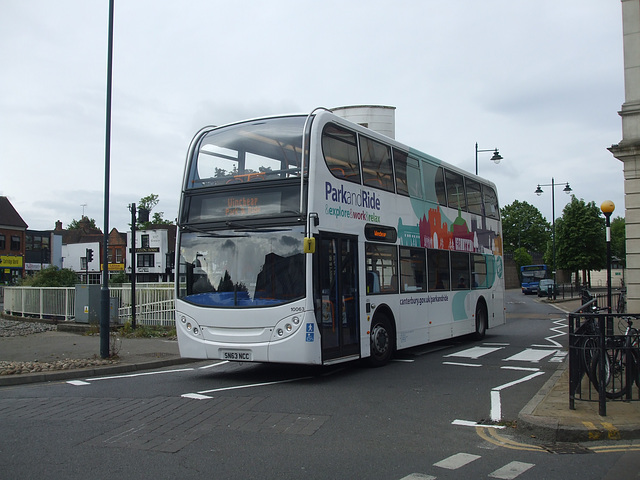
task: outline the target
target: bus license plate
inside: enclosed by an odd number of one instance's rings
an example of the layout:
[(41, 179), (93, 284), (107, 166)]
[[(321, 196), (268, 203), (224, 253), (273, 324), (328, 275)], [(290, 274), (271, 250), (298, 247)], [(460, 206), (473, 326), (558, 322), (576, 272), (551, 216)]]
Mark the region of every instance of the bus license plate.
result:
[(252, 352), (248, 351), (223, 350), (221, 351), (222, 355), (222, 359), (226, 360), (235, 361), (252, 361)]

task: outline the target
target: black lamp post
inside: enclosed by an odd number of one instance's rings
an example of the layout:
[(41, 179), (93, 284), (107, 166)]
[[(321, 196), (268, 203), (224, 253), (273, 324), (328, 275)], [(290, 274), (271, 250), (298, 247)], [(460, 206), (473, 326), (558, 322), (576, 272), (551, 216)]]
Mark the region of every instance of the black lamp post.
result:
[[(553, 262), (552, 269), (554, 283), (553, 288), (553, 297), (554, 301), (557, 297), (556, 288), (556, 247), (555, 224), (555, 186), (562, 186), (556, 184), (553, 177), (552, 178), (551, 184), (538, 184), (537, 188), (535, 192), (539, 197), (543, 192), (540, 186), (548, 186), (552, 187), (552, 240)], [(572, 190), (570, 187), (568, 182), (565, 182), (565, 186), (563, 190), (568, 195)]]
[(478, 149), (478, 144), (476, 141), (475, 148), (475, 174), (478, 175), (478, 153), (481, 152), (494, 152), (494, 153), (490, 160), (495, 162), (498, 165), (503, 158), (499, 153), (497, 148), (493, 149)]
[[(607, 252), (606, 250), (607, 260), (607, 291), (608, 313), (612, 313), (612, 299), (611, 276), (611, 241), (610, 218), (615, 208), (614, 202), (607, 200), (601, 204), (601, 210), (605, 216), (606, 224), (606, 244)], [(613, 322), (610, 316), (607, 324), (608, 334), (613, 334)]]

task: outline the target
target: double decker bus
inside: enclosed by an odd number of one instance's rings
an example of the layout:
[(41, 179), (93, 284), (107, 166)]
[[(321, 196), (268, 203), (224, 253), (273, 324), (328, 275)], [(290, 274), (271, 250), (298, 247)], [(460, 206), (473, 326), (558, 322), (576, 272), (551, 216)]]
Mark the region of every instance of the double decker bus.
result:
[(188, 151), (181, 196), (176, 254), (176, 320), (180, 354), (186, 358), (327, 365), (367, 357), (373, 366), (385, 365), (397, 350), (466, 334), (482, 338), (487, 328), (505, 323), (501, 225), (495, 185), (319, 107), (308, 115), (274, 116), (203, 129), (194, 136)]
[(538, 292), (539, 284), (540, 280), (548, 278), (548, 269), (547, 265), (542, 264), (540, 265), (525, 265), (520, 267), (521, 277), (521, 288), (523, 294), (533, 294)]

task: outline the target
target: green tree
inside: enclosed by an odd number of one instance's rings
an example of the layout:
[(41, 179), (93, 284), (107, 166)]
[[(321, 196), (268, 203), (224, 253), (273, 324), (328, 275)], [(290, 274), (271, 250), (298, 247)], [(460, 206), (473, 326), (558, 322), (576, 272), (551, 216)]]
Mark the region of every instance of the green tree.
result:
[(519, 248), (525, 248), (528, 252), (542, 253), (546, 247), (547, 242), (550, 237), (550, 225), (544, 218), (538, 209), (526, 202), (521, 202), (516, 200), (511, 204), (506, 206), (501, 209), (502, 219), (502, 229), (504, 241), (504, 248), (505, 252), (514, 252)]
[(38, 272), (34, 275), (26, 278), (22, 280), (21, 285), (33, 287), (71, 287), (78, 283), (78, 279), (76, 273), (68, 269), (61, 269), (55, 266), (51, 266)]
[(515, 250), (513, 255), (514, 261), (516, 265), (520, 281), (522, 281), (520, 270), (520, 267), (524, 265), (532, 265), (533, 261), (532, 257), (523, 246)]
[(586, 203), (583, 199), (579, 200), (573, 195), (571, 202), (564, 207), (562, 220), (556, 221), (556, 260), (558, 268), (569, 270), (576, 273), (576, 280), (581, 269), (585, 283), (591, 283), (589, 279), (584, 278), (590, 270), (599, 270), (606, 267), (606, 254), (605, 221), (598, 206), (594, 202)]
[(619, 258), (623, 266), (626, 265), (626, 243), (625, 220), (623, 217), (616, 217), (611, 222), (611, 248), (612, 256)]
[(86, 217), (84, 217), (80, 220), (73, 219), (68, 225), (67, 230), (76, 230), (88, 227), (91, 229), (98, 229), (96, 224), (95, 219)]
[[(140, 222), (139, 217), (138, 220), (137, 227), (141, 229), (145, 229), (150, 227), (152, 225), (169, 225), (174, 223), (170, 220), (166, 220), (163, 218), (164, 212), (154, 212), (152, 217), (150, 217), (150, 221), (146, 222)], [(138, 208), (144, 209), (150, 212), (156, 207), (159, 202), (159, 196), (153, 193), (149, 195), (141, 198), (138, 204)]]

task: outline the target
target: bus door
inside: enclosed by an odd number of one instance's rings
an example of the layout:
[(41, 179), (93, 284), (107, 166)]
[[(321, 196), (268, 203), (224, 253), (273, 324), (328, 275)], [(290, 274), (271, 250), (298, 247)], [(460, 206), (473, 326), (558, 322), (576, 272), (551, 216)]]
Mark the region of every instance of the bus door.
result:
[(320, 247), (317, 255), (316, 284), (316, 296), (317, 316), (321, 337), (323, 362), (358, 355), (360, 351), (359, 345), (358, 284), (358, 270), (357, 237), (328, 234), (321, 234), (319, 243)]

